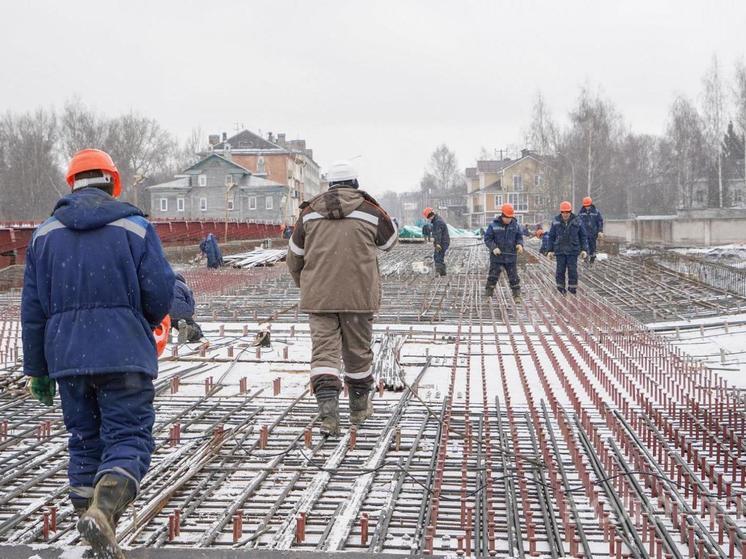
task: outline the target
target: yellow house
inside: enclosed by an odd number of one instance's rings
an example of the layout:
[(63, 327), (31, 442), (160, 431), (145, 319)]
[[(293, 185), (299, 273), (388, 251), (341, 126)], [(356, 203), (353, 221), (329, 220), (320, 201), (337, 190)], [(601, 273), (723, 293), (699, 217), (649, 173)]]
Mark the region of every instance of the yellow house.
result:
[(499, 215), (502, 204), (508, 202), (512, 204), (519, 222), (531, 225), (544, 222), (550, 217), (546, 211), (546, 185), (544, 184), (545, 164), (540, 157), (524, 149), (519, 159), (485, 160), (477, 161), (477, 167), (466, 168), (469, 226), (473, 228), (486, 227), (495, 216)]

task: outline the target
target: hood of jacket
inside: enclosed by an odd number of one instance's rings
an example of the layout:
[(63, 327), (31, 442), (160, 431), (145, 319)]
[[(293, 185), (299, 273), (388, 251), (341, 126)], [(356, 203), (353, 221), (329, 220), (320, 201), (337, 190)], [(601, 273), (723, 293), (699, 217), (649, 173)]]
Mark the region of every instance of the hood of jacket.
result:
[(364, 192), (348, 187), (335, 187), (317, 196), (311, 200), (309, 204), (311, 209), (327, 219), (342, 219), (360, 207), (365, 199)]
[(137, 215), (144, 216), (143, 212), (133, 205), (119, 201), (98, 188), (88, 187), (71, 193), (60, 199), (54, 208), (53, 215), (68, 228), (76, 230), (91, 230), (100, 228), (119, 219)]

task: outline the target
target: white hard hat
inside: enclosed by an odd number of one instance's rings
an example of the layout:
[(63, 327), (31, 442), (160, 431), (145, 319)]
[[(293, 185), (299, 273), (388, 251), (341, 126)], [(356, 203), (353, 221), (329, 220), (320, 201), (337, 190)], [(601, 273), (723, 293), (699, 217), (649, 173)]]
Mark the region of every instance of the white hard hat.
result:
[(327, 174), (327, 180), (329, 183), (338, 182), (356, 179), (358, 178), (358, 174), (356, 170), (350, 162), (346, 160), (341, 160), (333, 163), (329, 168)]

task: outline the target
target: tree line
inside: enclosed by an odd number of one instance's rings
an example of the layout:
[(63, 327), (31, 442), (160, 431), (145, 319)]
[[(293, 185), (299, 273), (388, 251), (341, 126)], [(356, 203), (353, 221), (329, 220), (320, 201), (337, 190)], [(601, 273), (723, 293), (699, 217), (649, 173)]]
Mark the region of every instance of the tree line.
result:
[(588, 194), (600, 202), (611, 217), (626, 217), (631, 215), (672, 214), (677, 209), (703, 208), (724, 208), (744, 205), (744, 167), (746, 163), (746, 65), (741, 61), (736, 63), (730, 79), (724, 76), (718, 57), (714, 56), (702, 79), (701, 93), (697, 102), (678, 94), (671, 103), (665, 129), (660, 135), (636, 133), (626, 125), (622, 115), (611, 100), (589, 87), (582, 88), (565, 124), (558, 125), (540, 92), (534, 103), (525, 141), (531, 148), (546, 157), (549, 164), (546, 194), (553, 208), (562, 199), (570, 199), (574, 189), (576, 202)]
[(40, 108), (26, 113), (7, 112), (0, 117), (0, 219), (4, 221), (42, 220), (50, 215), (56, 201), (69, 191), (64, 178), (67, 163), (74, 153), (83, 148), (96, 148), (106, 150), (116, 163), (121, 175), (123, 187), (122, 199), (134, 203), (148, 212), (149, 200), (144, 193), (144, 186), (167, 180), (177, 171), (193, 163), (200, 146), (201, 132), (197, 130), (182, 144), (154, 119), (132, 112), (113, 117), (100, 114), (87, 107), (79, 100), (70, 100), (60, 110)]

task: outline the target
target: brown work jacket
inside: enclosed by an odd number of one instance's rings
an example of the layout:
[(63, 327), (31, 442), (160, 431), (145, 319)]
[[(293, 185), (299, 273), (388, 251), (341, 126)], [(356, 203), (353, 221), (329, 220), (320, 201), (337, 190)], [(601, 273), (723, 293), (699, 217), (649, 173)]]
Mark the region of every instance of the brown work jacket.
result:
[(397, 241), (398, 233), (387, 213), (365, 192), (349, 187), (335, 187), (313, 198), (301, 214), (289, 242), (287, 265), (294, 280), (301, 290), (300, 311), (309, 313), (338, 312), (375, 312), (379, 309), (381, 298), (381, 283), (378, 262), (378, 251), (391, 249)]

